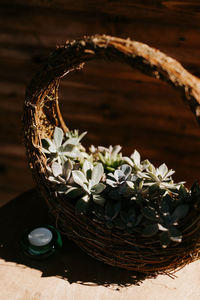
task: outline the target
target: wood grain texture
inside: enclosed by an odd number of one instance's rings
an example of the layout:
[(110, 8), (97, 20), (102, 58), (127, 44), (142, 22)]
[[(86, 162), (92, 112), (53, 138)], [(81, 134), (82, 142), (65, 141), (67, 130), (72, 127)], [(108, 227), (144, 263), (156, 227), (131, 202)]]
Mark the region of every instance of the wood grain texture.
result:
[[(125, 0), (122, 5), (120, 1), (69, 1), (59, 0), (51, 1), (29, 0), (14, 0), (11, 5), (8, 1), (0, 0), (0, 126), (0, 202), (3, 204), (20, 192), (33, 185), (32, 179), (27, 167), (22, 141), (21, 118), (25, 87), (35, 72), (56, 44), (61, 44), (67, 39), (75, 39), (87, 34), (103, 33), (138, 40), (159, 49), (178, 60), (190, 71), (196, 75), (200, 75), (200, 38), (200, 3), (196, 1), (153, 1)], [(144, 158), (148, 157), (157, 165), (164, 161), (171, 167), (176, 169), (176, 180), (186, 180), (189, 186), (199, 177), (200, 163), (199, 159), (200, 143), (200, 131), (189, 109), (181, 100), (179, 95), (165, 84), (130, 70), (122, 65), (105, 64), (101, 66), (97, 63), (90, 63), (82, 72), (72, 74), (62, 82), (62, 87), (60, 93), (62, 100), (61, 104), (63, 113), (70, 127), (89, 131), (86, 144), (112, 144), (121, 143), (124, 148), (124, 153), (130, 154), (135, 148), (139, 150)]]
[[(78, 284), (71, 284), (66, 280), (55, 277), (42, 277), (41, 272), (36, 269), (27, 268), (26, 266), (0, 260), (0, 276), (1, 300), (19, 300), (69, 300), (73, 299), (86, 300), (134, 300), (132, 299), (142, 300), (146, 299), (151, 300), (159, 299), (160, 300), (169, 300), (180, 299), (189, 300), (193, 299), (197, 300), (200, 296), (199, 285), (200, 282), (199, 273), (200, 262), (195, 262), (177, 273), (177, 279), (173, 280), (168, 277), (160, 276), (154, 280), (147, 280), (139, 286), (132, 286), (128, 288), (119, 288), (115, 286), (109, 288), (101, 286), (93, 286), (88, 283), (84, 285)], [(183, 283), (187, 281), (187, 285)]]

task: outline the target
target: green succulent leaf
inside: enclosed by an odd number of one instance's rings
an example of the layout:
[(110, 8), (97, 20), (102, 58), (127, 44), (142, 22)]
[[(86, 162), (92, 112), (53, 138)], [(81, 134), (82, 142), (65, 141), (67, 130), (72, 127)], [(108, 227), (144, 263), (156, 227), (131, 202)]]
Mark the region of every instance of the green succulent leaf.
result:
[(63, 139), (64, 134), (62, 129), (58, 127), (55, 127), (54, 133), (53, 136), (53, 140), (57, 148), (61, 146)]
[(133, 162), (129, 157), (125, 156), (126, 157), (122, 157), (123, 162), (129, 164), (132, 168), (134, 166)]
[(111, 153), (114, 159), (115, 159), (117, 155), (120, 151), (122, 147), (119, 145), (115, 145), (113, 148)]
[(93, 169), (93, 167), (92, 163), (87, 160), (85, 160), (83, 166), (83, 171), (86, 177), (87, 177), (88, 170), (89, 171)]
[(174, 219), (178, 221), (179, 220), (185, 218), (189, 210), (189, 205), (185, 204), (182, 204), (177, 207), (176, 208), (173, 213), (172, 216)]
[(48, 179), (50, 181), (53, 183), (58, 184), (60, 184), (60, 181), (56, 178), (54, 177), (56, 176), (49, 176)]
[(141, 162), (143, 163), (141, 163), (144, 169), (147, 169), (150, 164), (149, 160), (147, 159), (145, 160)]
[(161, 231), (166, 232), (167, 231), (168, 233), (168, 228), (159, 223), (158, 224), (158, 229)]
[(136, 219), (135, 226), (138, 226), (142, 220), (143, 218), (142, 214), (139, 214)]
[(67, 187), (64, 183), (63, 185), (60, 184), (57, 189), (58, 194), (66, 195), (64, 194), (66, 193), (68, 188)]
[(129, 217), (127, 212), (125, 211), (120, 211), (120, 216), (122, 221), (126, 224), (129, 222)]
[(92, 211), (94, 214), (98, 219), (99, 220), (103, 222), (104, 220), (104, 210), (103, 206), (97, 205), (94, 203), (92, 207)]
[(111, 221), (116, 218), (119, 213), (121, 208), (121, 204), (119, 200), (118, 202), (115, 203), (107, 202), (105, 208), (105, 219), (107, 220), (111, 220)]
[(100, 163), (98, 163), (93, 169), (91, 178), (91, 182), (92, 186), (93, 186), (97, 185), (100, 181), (104, 173), (104, 169), (102, 164)]
[(146, 237), (151, 237), (155, 235), (158, 231), (158, 225), (156, 224), (149, 224), (151, 225), (147, 225), (142, 231), (142, 235)]
[(128, 215), (129, 219), (131, 222), (135, 222), (136, 216), (136, 212), (134, 208), (135, 207), (131, 207), (128, 211)]
[(122, 171), (126, 178), (129, 178), (127, 177), (131, 174), (132, 168), (127, 164), (123, 164), (120, 168), (121, 172)]
[(120, 217), (119, 217), (115, 218), (115, 220), (113, 222), (116, 228), (122, 230), (124, 230), (126, 227), (126, 225)]
[(167, 202), (164, 198), (161, 199), (160, 208), (160, 212), (163, 213), (169, 213), (170, 208)]
[(102, 153), (99, 152), (98, 154), (100, 159), (104, 165), (106, 162), (106, 160)]
[(122, 170), (119, 169), (114, 172), (114, 177), (116, 181), (119, 181), (125, 178), (125, 176)]
[(81, 188), (76, 187), (72, 187), (68, 189), (67, 190), (65, 193), (65, 194), (67, 197), (67, 198), (71, 199), (75, 199), (82, 198), (85, 194), (85, 190)]
[(172, 226), (171, 226), (169, 230), (169, 239), (175, 242), (176, 242), (180, 243), (182, 240), (182, 235), (178, 229), (176, 227)]
[(181, 185), (178, 192), (179, 193), (179, 197), (182, 199), (186, 198), (188, 195), (187, 189), (182, 185)]
[(74, 137), (68, 139), (63, 143), (63, 147), (68, 147), (69, 146), (73, 147), (78, 145), (79, 141), (79, 139)]
[(136, 149), (133, 154), (132, 153), (131, 158), (134, 162), (136, 166), (140, 166), (141, 157), (138, 151)]
[(57, 162), (53, 162), (51, 167), (52, 169), (53, 175), (56, 177), (62, 174), (63, 170), (62, 166), (58, 163)]
[(126, 183), (127, 185), (130, 189), (134, 189), (135, 188), (135, 184), (131, 181), (127, 181)]
[(154, 175), (156, 175), (156, 170), (154, 166), (152, 166), (154, 165), (150, 163), (147, 169), (149, 172), (150, 173)]
[[(64, 154), (69, 155), (73, 153), (71, 153), (75, 148), (75, 146), (73, 145), (67, 144), (68, 145), (63, 145), (59, 148), (60, 149), (58, 150)], [(77, 148), (76, 151), (77, 153)]]
[(49, 151), (52, 153), (56, 153), (57, 151), (57, 150), (56, 146), (52, 143), (49, 147)]
[(164, 163), (161, 165), (160, 166), (157, 170), (159, 175), (163, 176), (161, 177), (166, 177), (164, 176), (168, 173), (168, 169), (165, 163)]
[(106, 201), (106, 199), (102, 197), (103, 196), (96, 194), (98, 195), (93, 195), (93, 199), (94, 203), (100, 205), (100, 206), (104, 206), (104, 205)]
[(80, 142), (87, 133), (87, 131), (82, 133), (81, 133), (78, 138), (79, 142)]
[(153, 184), (149, 186), (149, 193), (152, 194), (153, 194), (159, 190), (159, 186), (157, 184), (153, 183), (151, 183)]
[(170, 240), (168, 232), (162, 232), (160, 235), (160, 241), (163, 248), (165, 248), (170, 244)]
[(175, 172), (175, 171), (171, 169), (172, 170), (169, 170), (165, 177), (167, 176), (168, 177), (172, 176)]
[(117, 184), (115, 178), (111, 179), (111, 177), (106, 180), (106, 184), (111, 186), (111, 187), (115, 188)]
[(152, 221), (156, 221), (158, 220), (157, 215), (154, 209), (149, 207), (146, 207), (142, 209), (142, 213), (144, 217)]
[(106, 187), (107, 186), (102, 183), (99, 183), (94, 186), (92, 186), (91, 191), (91, 192), (95, 194), (99, 194), (103, 192), (105, 189)]
[(89, 196), (87, 195), (78, 200), (75, 206), (75, 211), (76, 215), (83, 214), (84, 214), (88, 211), (89, 207)]
[(74, 182), (79, 185), (85, 189), (85, 183), (87, 183), (87, 180), (85, 176), (82, 172), (78, 170), (74, 170), (73, 172), (72, 170), (72, 174)]
[(129, 228), (134, 226), (135, 225), (136, 217), (136, 213), (134, 208), (131, 208), (127, 211), (129, 212), (124, 211), (120, 211), (120, 216), (123, 222), (125, 223), (128, 228), (129, 226)]
[(73, 167), (73, 165), (71, 161), (72, 160), (68, 160), (64, 162), (63, 167), (63, 174), (66, 179), (66, 181), (70, 179), (68, 178), (70, 178)]

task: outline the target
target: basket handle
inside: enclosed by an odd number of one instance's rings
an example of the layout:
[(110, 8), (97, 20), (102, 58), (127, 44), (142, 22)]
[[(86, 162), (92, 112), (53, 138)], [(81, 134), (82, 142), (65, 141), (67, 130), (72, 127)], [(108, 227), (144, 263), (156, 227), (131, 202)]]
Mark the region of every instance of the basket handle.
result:
[(58, 88), (60, 79), (72, 70), (79, 69), (83, 66), (84, 62), (96, 59), (116, 60), (124, 62), (148, 75), (166, 81), (176, 88), (179, 89), (183, 96), (190, 106), (192, 111), (196, 117), (200, 125), (200, 79), (196, 77), (183, 68), (181, 64), (174, 59), (155, 49), (145, 44), (135, 41), (104, 35), (94, 35), (96, 36), (86, 37), (80, 40), (68, 42), (64, 45), (58, 47), (49, 57), (47, 62), (40, 71), (33, 79), (27, 89), (25, 102), (24, 117), (25, 140), (29, 139), (31, 134), (34, 138), (34, 143), (37, 144), (37, 135), (47, 136), (51, 135), (55, 126), (61, 126), (65, 132), (68, 130), (63, 120), (59, 109), (58, 100)]

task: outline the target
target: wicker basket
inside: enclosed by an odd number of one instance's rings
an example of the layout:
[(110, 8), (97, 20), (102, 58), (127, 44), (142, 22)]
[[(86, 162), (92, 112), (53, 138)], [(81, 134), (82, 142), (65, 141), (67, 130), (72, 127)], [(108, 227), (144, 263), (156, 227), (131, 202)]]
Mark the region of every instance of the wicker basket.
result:
[(39, 73), (33, 79), (27, 89), (24, 111), (24, 127), (25, 141), (29, 165), (32, 170), (34, 178), (52, 213), (56, 219), (56, 223), (62, 231), (88, 254), (108, 264), (129, 270), (137, 271), (149, 274), (171, 273), (197, 258), (200, 248), (200, 220), (199, 209), (193, 209), (188, 216), (180, 225), (183, 233), (183, 242), (179, 245), (173, 245), (163, 250), (157, 238), (146, 238), (139, 235), (124, 234), (120, 231), (109, 229), (84, 215), (76, 216), (74, 212), (74, 207), (70, 201), (63, 201), (46, 177), (46, 159), (41, 150), (41, 139), (52, 136), (55, 126), (61, 127), (64, 132), (68, 131), (59, 109), (58, 102), (58, 89), (60, 79), (71, 71), (82, 68), (85, 62), (95, 59), (102, 59), (122, 62), (140, 70), (144, 73), (167, 82), (179, 89), (185, 99), (189, 104), (198, 121), (200, 114), (200, 80), (185, 70), (178, 62), (159, 51), (139, 42), (103, 35), (98, 35), (90, 37), (85, 37), (81, 40), (69, 42), (59, 47), (50, 55), (48, 60)]

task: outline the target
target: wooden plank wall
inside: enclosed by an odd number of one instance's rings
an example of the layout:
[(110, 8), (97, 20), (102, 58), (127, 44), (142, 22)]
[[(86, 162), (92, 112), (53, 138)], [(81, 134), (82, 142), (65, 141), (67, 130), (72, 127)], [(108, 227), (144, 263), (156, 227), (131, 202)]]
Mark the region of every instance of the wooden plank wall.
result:
[[(159, 49), (178, 60), (195, 75), (200, 76), (200, 1), (123, 0), (125, 1), (107, 0), (98, 1), (86, 0), (82, 1), (58, 0), (0, 0), (0, 154), (0, 204), (2, 205), (18, 194), (31, 187), (33, 184), (31, 175), (27, 167), (24, 148), (22, 144), (22, 132), (21, 119), (25, 88), (30, 79), (52, 49), (58, 44), (87, 35), (102, 33), (138, 40)], [(85, 143), (98, 145), (121, 144), (124, 148), (124, 154), (130, 154), (136, 147), (142, 154), (143, 158), (149, 158), (157, 165), (165, 161), (170, 167), (176, 169), (176, 180), (186, 180), (189, 187), (194, 180), (199, 178), (200, 170), (200, 131), (194, 118), (187, 106), (183, 103), (179, 94), (166, 84), (148, 77), (130, 69), (128, 66), (112, 63), (93, 62), (88, 64), (83, 71), (71, 74), (62, 83), (60, 94), (62, 112), (69, 127), (89, 131)]]

